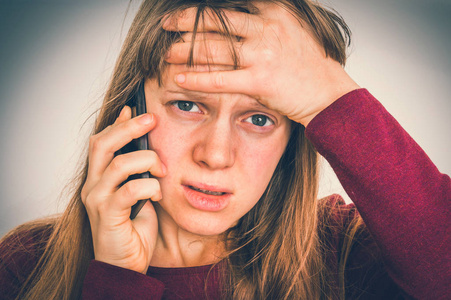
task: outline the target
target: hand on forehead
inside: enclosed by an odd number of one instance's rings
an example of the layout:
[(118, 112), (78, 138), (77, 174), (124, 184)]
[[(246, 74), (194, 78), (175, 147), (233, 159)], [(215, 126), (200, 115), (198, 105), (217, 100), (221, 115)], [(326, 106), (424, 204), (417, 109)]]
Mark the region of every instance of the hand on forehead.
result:
[(205, 72), (226, 71), (233, 70), (233, 66), (228, 65), (206, 64), (196, 64), (192, 66), (189, 66), (185, 64), (168, 64), (164, 71), (162, 75), (162, 82), (164, 86), (177, 86), (176, 81), (176, 76), (184, 72), (201, 72), (199, 73)]
[[(288, 9), (273, 3), (260, 3), (254, 3), (258, 10), (255, 14), (224, 9), (215, 12), (210, 8), (206, 8), (198, 19), (198, 23), (196, 26), (196, 17), (198, 8), (194, 7), (186, 9), (179, 13), (169, 17), (164, 21), (163, 29), (182, 33), (182, 43), (176, 43), (171, 47), (167, 60), (170, 63), (180, 64), (187, 63), (190, 52), (193, 51), (194, 55), (192, 63), (197, 64), (207, 64), (232, 65), (237, 67), (249, 65), (252, 60), (242, 54), (241, 47), (245, 46), (253, 48), (259, 47), (266, 43), (282, 43), (278, 39), (281, 21), (286, 21), (283, 30), (297, 31), (301, 29), (300, 20), (293, 15)], [(194, 45), (191, 44), (194, 35)]]
[[(259, 2), (252, 3), (257, 10), (250, 13), (230, 10), (226, 9), (222, 9), (219, 16), (210, 8), (206, 7), (203, 16), (199, 17), (197, 29), (198, 32), (224, 32), (224, 27), (221, 23), (227, 24), (227, 29), (231, 35), (243, 38), (247, 37), (247, 32), (251, 32), (258, 31), (263, 32), (266, 22), (277, 20), (285, 18), (291, 14), (287, 9), (282, 7), (280, 4)], [(164, 21), (163, 28), (168, 31), (193, 32), (195, 24), (198, 7), (191, 7), (169, 17)]]
[(148, 90), (153, 94), (157, 93), (161, 97), (165, 92), (170, 91), (173, 93), (180, 93), (188, 95), (192, 98), (192, 100), (199, 98), (200, 99), (210, 98), (213, 99), (221, 99), (225, 95), (233, 95), (241, 97), (243, 99), (257, 101), (246, 95), (237, 93), (223, 92), (207, 92), (192, 90), (188, 90), (181, 87), (176, 83), (175, 77), (179, 74), (183, 72), (191, 71), (198, 72), (204, 72), (225, 71), (233, 69), (231, 66), (215, 65), (195, 65), (190, 67), (185, 64), (168, 64), (164, 71), (162, 75), (162, 86), (159, 86), (156, 79), (150, 80), (149, 87), (152, 91)]
[[(262, 105), (280, 113), (295, 121), (306, 126), (312, 118), (336, 99), (359, 86), (344, 71), (339, 60), (343, 55), (345, 40), (334, 19), (314, 11), (308, 12), (318, 19), (314, 33), (311, 26), (307, 26), (300, 12), (293, 8), (275, 4), (255, 2), (258, 11), (254, 13), (206, 8), (203, 17), (198, 17), (197, 8), (190, 8), (165, 20), (163, 26), (165, 30), (186, 33), (183, 41), (173, 44), (165, 60), (168, 64), (211, 65), (228, 66), (229, 69), (215, 71), (206, 67), (203, 72), (182, 71), (173, 78), (181, 88), (208, 93), (221, 93), (242, 94), (254, 98)], [(184, 40), (193, 36), (197, 27), (194, 45)], [(331, 55), (326, 55), (325, 42), (330, 43), (328, 50)], [(196, 27), (196, 17), (199, 23)]]

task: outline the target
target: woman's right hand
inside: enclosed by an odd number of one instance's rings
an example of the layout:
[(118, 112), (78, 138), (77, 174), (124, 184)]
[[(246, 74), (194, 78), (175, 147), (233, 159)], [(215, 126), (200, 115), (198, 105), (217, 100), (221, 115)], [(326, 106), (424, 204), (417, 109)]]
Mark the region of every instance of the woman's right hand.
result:
[(136, 179), (121, 185), (130, 175), (149, 171), (155, 177), (165, 177), (165, 168), (156, 153), (150, 150), (137, 151), (115, 156), (114, 153), (131, 141), (149, 132), (156, 124), (155, 118), (150, 114), (145, 114), (131, 119), (131, 109), (126, 105), (113, 125), (109, 126), (99, 133), (91, 137), (89, 148), (89, 164), (87, 178), (82, 190), (81, 197), (87, 211), (91, 227), (95, 259), (107, 263), (139, 272), (145, 274), (150, 262), (155, 247), (158, 229), (157, 215), (152, 205), (148, 200), (134, 220), (130, 219), (131, 206), (140, 200), (149, 198), (153, 201), (158, 201), (162, 198), (159, 183), (156, 178)]

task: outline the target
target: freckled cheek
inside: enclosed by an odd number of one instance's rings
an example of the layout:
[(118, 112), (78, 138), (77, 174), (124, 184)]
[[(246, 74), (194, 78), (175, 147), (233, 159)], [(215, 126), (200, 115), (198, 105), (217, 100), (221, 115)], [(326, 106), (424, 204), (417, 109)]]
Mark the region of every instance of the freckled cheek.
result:
[(158, 155), (160, 159), (170, 171), (176, 162), (181, 162), (184, 155), (185, 157), (189, 150), (187, 147), (186, 136), (182, 128), (180, 128), (169, 123), (160, 121), (156, 127), (149, 134), (149, 139), (150, 149), (155, 151)]
[(252, 182), (254, 187), (257, 182), (262, 184), (257, 187), (259, 191), (263, 192), (270, 180), (284, 150), (284, 148), (276, 146), (272, 143), (264, 144), (257, 147), (246, 147), (245, 151), (242, 153), (242, 157), (245, 158), (245, 170), (247, 170), (248, 174), (246, 177)]

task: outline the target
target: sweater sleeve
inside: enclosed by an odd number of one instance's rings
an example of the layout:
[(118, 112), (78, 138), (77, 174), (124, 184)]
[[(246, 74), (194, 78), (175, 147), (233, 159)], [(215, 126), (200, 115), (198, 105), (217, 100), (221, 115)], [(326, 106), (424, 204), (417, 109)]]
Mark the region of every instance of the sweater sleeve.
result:
[(134, 299), (149, 299), (156, 300), (162, 298), (164, 290), (164, 284), (156, 279), (137, 272), (122, 268), (98, 261), (92, 260), (90, 264), (84, 280), (82, 295), (82, 299), (86, 300), (95, 299), (97, 300), (102, 299), (108, 300), (123, 299), (133, 300)]
[[(21, 230), (5, 237), (0, 244), (0, 291), (2, 291), (0, 299), (12, 300), (17, 298), (26, 280), (36, 266), (44, 250), (47, 241), (53, 228), (52, 226), (43, 226), (30, 231), (28, 230)], [(124, 269), (101, 262), (93, 260), (90, 263), (84, 282), (82, 294), (83, 299), (106, 299), (110, 300), (119, 299), (161, 299), (164, 291), (164, 284), (156, 279), (130, 270)]]
[(13, 300), (18, 296), (23, 284), (32, 270), (33, 270), (39, 258), (40, 254), (28, 245), (35, 245), (37, 241), (33, 237), (32, 235), (27, 235), (23, 237), (16, 235), (11, 235), (0, 242), (0, 291), (2, 291), (0, 298), (7, 300)]
[(451, 244), (449, 225), (451, 190), (451, 182), (449, 176), (441, 174), (425, 153), (375, 98), (366, 89), (359, 89), (344, 95), (315, 117), (306, 128), (306, 135), (321, 155), (326, 158), (334, 170), (343, 186), (355, 204), (367, 227), (381, 250), (387, 270), (394, 281), (406, 292), (415, 298), (426, 299), (444, 299), (449, 296), (451, 283), (449, 248)]

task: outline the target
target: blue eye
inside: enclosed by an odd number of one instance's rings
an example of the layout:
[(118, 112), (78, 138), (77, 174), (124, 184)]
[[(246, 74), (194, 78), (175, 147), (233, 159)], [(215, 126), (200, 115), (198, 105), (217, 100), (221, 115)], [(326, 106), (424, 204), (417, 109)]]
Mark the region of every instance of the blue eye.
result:
[(262, 127), (267, 126), (273, 125), (274, 123), (270, 118), (264, 115), (258, 114), (250, 116), (246, 120), (245, 118), (245, 122), (248, 122), (253, 124), (254, 125)]
[(198, 105), (193, 102), (187, 101), (177, 101), (173, 104), (179, 109), (183, 111), (190, 112), (200, 112)]

